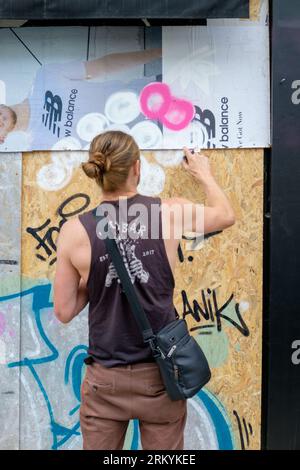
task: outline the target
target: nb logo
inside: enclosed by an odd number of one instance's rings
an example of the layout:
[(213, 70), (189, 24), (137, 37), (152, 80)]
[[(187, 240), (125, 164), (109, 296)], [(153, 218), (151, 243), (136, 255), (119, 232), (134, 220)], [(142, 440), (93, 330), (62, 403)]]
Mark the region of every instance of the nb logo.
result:
[(45, 94), (45, 99), (43, 108), (45, 111), (42, 116), (42, 121), (46, 127), (54, 133), (58, 137), (60, 137), (60, 129), (59, 124), (61, 120), (62, 116), (62, 102), (61, 98), (57, 95), (53, 95), (51, 91), (48, 90)]

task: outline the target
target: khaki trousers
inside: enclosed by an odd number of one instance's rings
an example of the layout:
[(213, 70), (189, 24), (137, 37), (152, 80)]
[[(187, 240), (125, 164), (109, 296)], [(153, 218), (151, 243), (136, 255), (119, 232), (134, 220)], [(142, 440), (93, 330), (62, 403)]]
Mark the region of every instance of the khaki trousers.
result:
[(187, 400), (172, 401), (167, 394), (158, 366), (155, 362), (151, 363), (141, 363), (108, 368), (98, 363), (87, 364), (86, 373), (81, 388), (80, 422), (83, 439), (83, 450), (115, 450), (123, 448), (126, 433), (129, 420), (136, 418), (139, 422), (142, 449), (147, 450), (182, 450), (184, 445), (184, 431), (187, 415)]

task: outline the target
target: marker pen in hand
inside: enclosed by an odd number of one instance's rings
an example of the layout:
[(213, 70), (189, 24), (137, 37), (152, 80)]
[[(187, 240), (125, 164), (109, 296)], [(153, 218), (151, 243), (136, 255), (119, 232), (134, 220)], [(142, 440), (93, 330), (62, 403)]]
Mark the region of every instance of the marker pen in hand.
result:
[[(198, 153), (202, 150), (198, 148), (194, 148), (196, 149), (189, 149), (189, 150), (192, 154), (197, 153)], [(183, 158), (186, 163), (188, 163), (187, 157), (184, 155)]]

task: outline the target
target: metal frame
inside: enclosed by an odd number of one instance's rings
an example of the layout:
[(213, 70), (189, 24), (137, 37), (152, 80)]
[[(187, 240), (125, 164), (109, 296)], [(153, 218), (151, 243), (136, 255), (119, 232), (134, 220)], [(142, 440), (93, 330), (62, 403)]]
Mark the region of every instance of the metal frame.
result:
[(299, 37), (300, 33), (300, 3), (296, 0), (274, 0), (270, 3), (272, 15), (271, 42), (271, 65), (272, 69), (271, 88), (271, 123), (272, 143), (270, 169), (270, 212), (269, 227), (264, 249), (266, 260), (264, 318), (264, 347), (263, 428), (262, 433), (264, 446), (268, 449), (300, 449), (300, 364), (292, 363), (293, 342), (300, 339), (300, 288), (299, 284), (300, 262), (300, 252), (298, 238), (300, 226), (300, 90), (298, 104), (292, 102), (292, 95), (296, 98), (295, 92), (298, 87), (295, 81), (299, 79), (299, 91), (300, 85)]

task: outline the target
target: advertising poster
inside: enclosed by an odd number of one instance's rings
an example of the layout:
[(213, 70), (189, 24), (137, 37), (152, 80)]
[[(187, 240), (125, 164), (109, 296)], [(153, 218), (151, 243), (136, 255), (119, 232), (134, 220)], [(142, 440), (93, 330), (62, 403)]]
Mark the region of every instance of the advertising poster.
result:
[(0, 73), (0, 152), (43, 150), (88, 150), (92, 137), (108, 129), (120, 129), (133, 135), (141, 149), (179, 149), (184, 145), (207, 148), (268, 147), (270, 142), (269, 131), (269, 67), (267, 5), (263, 1), (262, 8), (266, 10), (257, 21), (246, 19), (207, 19), (207, 25), (199, 26), (137, 27), (88, 27), (74, 26), (66, 27), (4, 28), (0, 30), (0, 42), (6, 46), (1, 50)]

